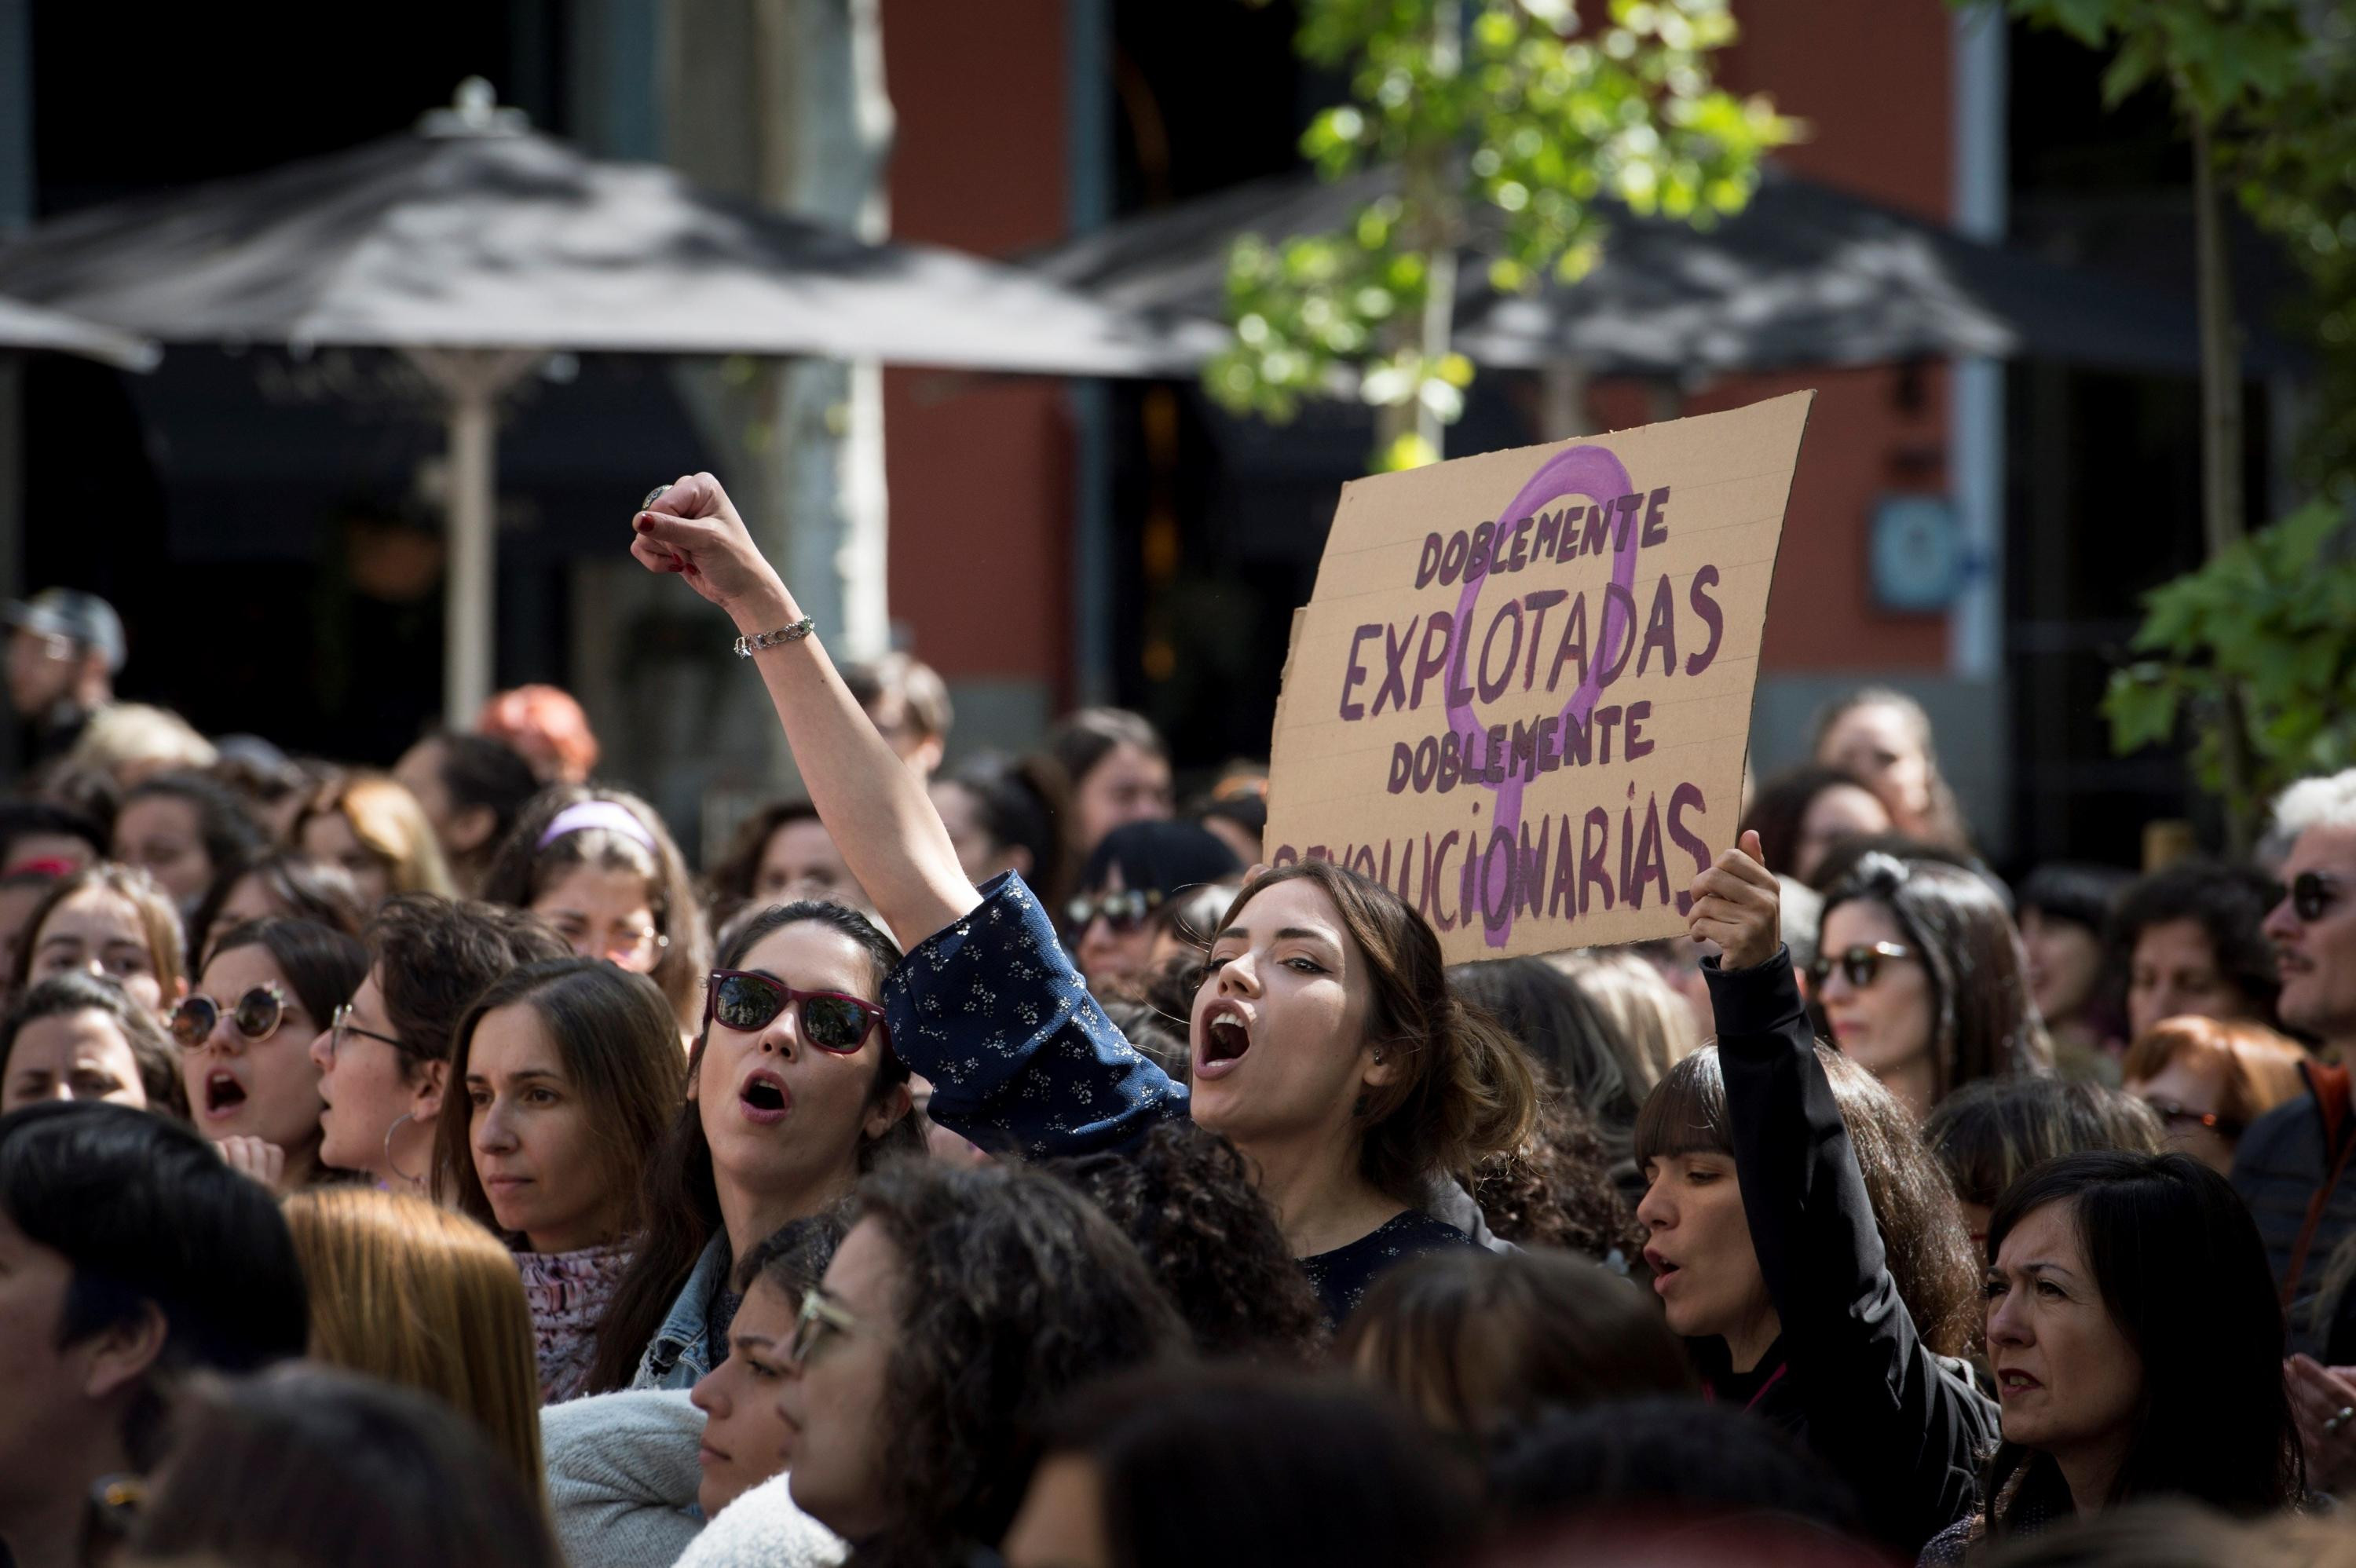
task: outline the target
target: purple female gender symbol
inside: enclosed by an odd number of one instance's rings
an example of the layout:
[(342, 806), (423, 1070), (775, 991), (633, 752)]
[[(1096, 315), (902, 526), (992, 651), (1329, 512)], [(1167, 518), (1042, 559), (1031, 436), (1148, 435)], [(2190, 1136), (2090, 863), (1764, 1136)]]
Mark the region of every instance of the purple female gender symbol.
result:
[[(1554, 454), (1537, 472), (1498, 516), (1499, 532), (1556, 501), (1576, 496), (1606, 506), (1634, 490), (1624, 467), (1612, 452), (1598, 446), (1577, 446)], [(1601, 690), (1601, 671), (1612, 667), (1620, 640), (1634, 635), (1630, 609), (1641, 535), (1633, 517), (1622, 515), (1621, 537), (1613, 555), (1612, 581), (1622, 590), (1622, 595), (1606, 594), (1596, 657), (1589, 661), (1585, 676), (1560, 714), (1563, 726), (1585, 725)], [(1507, 897), (1513, 868), (1483, 858), (1480, 900), (1486, 944), (1494, 949), (1505, 946), (1516, 914), (1515, 901)], [(1469, 647), (1472, 618), (1489, 570), (1485, 562), (1480, 575), (1467, 574), (1455, 615), (1455, 648), (1446, 684), (1451, 691), (1471, 690), (1460, 685)], [(1518, 832), (1524, 782), (1519, 771), (1509, 767), (1502, 783), (1487, 785), (1497, 793), (1494, 827), (1513, 839)], [(1481, 730), (1469, 701), (1448, 704), (1449, 726), (1459, 733)], [(1493, 924), (1488, 914), (1494, 898), (1504, 901), (1504, 919)]]

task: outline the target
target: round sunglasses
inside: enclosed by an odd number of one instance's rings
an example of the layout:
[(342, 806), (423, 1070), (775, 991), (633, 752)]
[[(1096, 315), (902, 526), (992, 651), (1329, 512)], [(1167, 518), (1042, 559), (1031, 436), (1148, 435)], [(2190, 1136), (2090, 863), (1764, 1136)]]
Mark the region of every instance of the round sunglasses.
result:
[(797, 1022), (800, 1037), (814, 1048), (845, 1055), (859, 1051), (871, 1031), (884, 1025), (884, 1010), (874, 1004), (841, 993), (796, 990), (762, 973), (717, 969), (711, 974), (707, 990), (706, 1026), (715, 1021), (735, 1031), (750, 1033), (764, 1029), (789, 1006), (798, 1007)]
[(1068, 931), (1076, 934), (1084, 933), (1096, 919), (1102, 917), (1116, 934), (1124, 934), (1139, 927), (1164, 900), (1159, 890), (1126, 890), (1103, 894), (1095, 898), (1080, 897), (1070, 901), (1066, 909)]
[(210, 1038), (225, 1013), (236, 1032), (251, 1044), (265, 1041), (276, 1032), (284, 1019), (288, 1002), (277, 984), (267, 981), (249, 989), (227, 1008), (210, 997), (192, 993), (180, 1002), (170, 1018), (169, 1029), (177, 1043), (185, 1050), (198, 1049)]
[(1815, 988), (1821, 990), (1837, 968), (1854, 989), (1869, 988), (1878, 977), (1881, 962), (1912, 957), (1912, 949), (1897, 943), (1880, 942), (1872, 944), (1853, 945), (1838, 955), (1820, 955), (1808, 965), (1808, 974)]

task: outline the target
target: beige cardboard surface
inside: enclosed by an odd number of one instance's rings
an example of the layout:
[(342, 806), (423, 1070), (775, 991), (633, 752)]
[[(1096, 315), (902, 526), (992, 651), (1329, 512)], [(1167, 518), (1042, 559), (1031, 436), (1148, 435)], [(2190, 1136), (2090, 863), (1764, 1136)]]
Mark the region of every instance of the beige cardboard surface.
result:
[(1785, 509), (1813, 392), (1797, 392), (1736, 410), (1555, 444), (1483, 454), (1344, 485), (1310, 605), (1296, 614), (1271, 748), (1270, 862), (1327, 857), (1384, 880), (1431, 920), (1451, 964), (1682, 933), (1688, 884), (1735, 836), (1758, 655)]

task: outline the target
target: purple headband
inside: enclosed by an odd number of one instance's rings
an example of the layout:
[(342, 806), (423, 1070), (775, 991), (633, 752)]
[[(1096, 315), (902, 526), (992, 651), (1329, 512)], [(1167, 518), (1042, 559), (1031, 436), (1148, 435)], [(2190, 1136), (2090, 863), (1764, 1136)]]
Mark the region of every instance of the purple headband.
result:
[(626, 807), (608, 800), (589, 800), (574, 804), (560, 811), (539, 838), (536, 848), (543, 848), (558, 838), (575, 832), (600, 828), (612, 831), (634, 841), (659, 859), (656, 839), (642, 822)]

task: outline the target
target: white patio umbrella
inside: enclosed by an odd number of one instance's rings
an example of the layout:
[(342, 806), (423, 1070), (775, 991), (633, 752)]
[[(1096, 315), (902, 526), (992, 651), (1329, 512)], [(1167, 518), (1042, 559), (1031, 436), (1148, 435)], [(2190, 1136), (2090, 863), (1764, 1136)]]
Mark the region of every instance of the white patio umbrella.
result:
[(153, 368), (161, 354), (153, 342), (54, 310), (0, 296), (0, 351), (43, 351), (66, 353), (100, 361), (120, 368), (144, 372)]
[(470, 80), (454, 109), (427, 114), (417, 131), (256, 175), (86, 209), (39, 226), (0, 253), (0, 291), (166, 341), (393, 348), (411, 358), (446, 398), (451, 478), (445, 714), (454, 727), (468, 727), (490, 688), (495, 404), (499, 393), (552, 352), (809, 355), (998, 372), (1113, 376), (1183, 373), (1201, 347), (1033, 273), (937, 247), (873, 242), (706, 192), (664, 165), (601, 161), (528, 129), (519, 112), (496, 108), (488, 85)]

